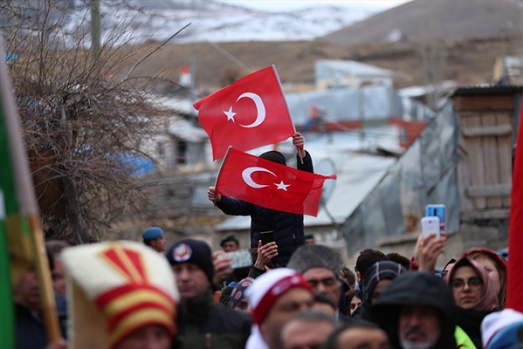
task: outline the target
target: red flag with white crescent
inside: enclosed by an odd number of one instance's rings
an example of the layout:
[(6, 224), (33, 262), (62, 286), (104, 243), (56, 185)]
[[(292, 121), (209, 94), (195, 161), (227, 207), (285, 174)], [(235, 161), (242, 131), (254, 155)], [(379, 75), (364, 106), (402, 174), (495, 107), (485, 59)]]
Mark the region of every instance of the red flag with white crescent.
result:
[(520, 111), (519, 126), (517, 137), (516, 150), (514, 162), (512, 191), (511, 196), (511, 203), (509, 229), (509, 255), (507, 271), (507, 308), (511, 308), (518, 311), (523, 312), (523, 274), (517, 270), (523, 265), (523, 97), (522, 99), (522, 106)]
[(292, 213), (317, 216), (323, 185), (326, 179), (336, 179), (336, 175), (324, 176), (296, 169), (251, 155), (230, 147), (220, 169), (216, 184), (216, 191), (222, 195), (230, 196), (265, 208)]
[(213, 160), (223, 158), (229, 146), (245, 151), (286, 140), (293, 135), (295, 131), (277, 73), (274, 66), (269, 66), (245, 77), (222, 89), (196, 102), (193, 107), (198, 110), (198, 118), (200, 123), (209, 136), (213, 152)]

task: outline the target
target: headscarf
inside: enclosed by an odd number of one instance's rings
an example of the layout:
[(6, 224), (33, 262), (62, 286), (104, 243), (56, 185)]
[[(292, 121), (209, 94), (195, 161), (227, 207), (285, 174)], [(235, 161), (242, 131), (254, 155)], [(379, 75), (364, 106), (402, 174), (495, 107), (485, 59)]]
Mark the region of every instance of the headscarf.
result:
[(464, 266), (469, 266), (473, 268), (477, 275), (482, 281), (483, 285), (481, 291), (481, 296), (479, 301), (472, 307), (470, 309), (481, 311), (490, 311), (498, 308), (499, 302), (493, 283), (492, 283), (487, 271), (475, 261), (469, 259), (464, 255), (458, 259), (454, 265), (450, 270), (448, 279), (449, 285), (453, 279), (454, 279), (457, 269)]

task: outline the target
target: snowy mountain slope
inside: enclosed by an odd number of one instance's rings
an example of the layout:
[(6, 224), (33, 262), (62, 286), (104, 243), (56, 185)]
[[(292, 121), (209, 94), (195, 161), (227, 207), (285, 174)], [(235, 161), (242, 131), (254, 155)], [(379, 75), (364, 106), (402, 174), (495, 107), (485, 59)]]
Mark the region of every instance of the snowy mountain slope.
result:
[[(268, 41), (311, 40), (342, 28), (374, 14), (378, 10), (358, 7), (346, 8), (333, 6), (312, 8), (290, 12), (273, 12), (257, 11), (208, 0), (184, 0), (129, 0), (125, 2), (102, 2), (102, 25), (106, 38), (116, 26), (132, 29), (132, 37), (129, 43), (137, 43), (149, 40), (161, 41), (169, 37), (188, 23), (192, 24), (175, 38), (175, 42), (200, 42), (205, 41), (220, 42), (243, 41)], [(85, 6), (78, 6), (69, 19), (68, 31), (83, 25), (87, 33), (89, 22), (89, 8)]]

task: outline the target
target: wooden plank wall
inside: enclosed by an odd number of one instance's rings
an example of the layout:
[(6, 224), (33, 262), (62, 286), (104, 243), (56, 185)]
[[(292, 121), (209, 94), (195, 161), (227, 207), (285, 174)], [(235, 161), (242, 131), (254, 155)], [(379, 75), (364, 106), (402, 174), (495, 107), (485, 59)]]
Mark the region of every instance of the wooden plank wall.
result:
[(458, 183), (461, 201), (462, 217), (487, 218), (507, 218), (510, 205), (510, 194), (512, 179), (512, 148), (515, 137), (513, 127), (514, 95), (500, 95), (498, 96), (454, 96), (454, 109), (459, 130), (458, 143), (458, 154), (460, 158), (458, 165)]

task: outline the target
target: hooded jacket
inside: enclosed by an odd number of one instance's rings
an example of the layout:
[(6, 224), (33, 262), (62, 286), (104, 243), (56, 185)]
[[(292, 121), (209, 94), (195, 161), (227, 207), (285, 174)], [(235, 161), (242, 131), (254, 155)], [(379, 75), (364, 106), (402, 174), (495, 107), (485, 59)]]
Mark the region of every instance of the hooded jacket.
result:
[(376, 322), (386, 331), (390, 339), (392, 348), (402, 348), (399, 336), (399, 311), (404, 306), (427, 306), (435, 309), (441, 314), (440, 334), (436, 344), (430, 349), (451, 349), (456, 348), (456, 343), (454, 335), (456, 324), (454, 319), (455, 309), (455, 305), (452, 293), (447, 284), (440, 278), (430, 273), (412, 272), (408, 272), (397, 277), (385, 290), (377, 300), (372, 309), (372, 313)]
[[(272, 231), (274, 239), (278, 247), (278, 256), (273, 260), (281, 266), (286, 266), (291, 256), (298, 247), (304, 244), (304, 230), (303, 215), (273, 210), (265, 208), (234, 198), (226, 196), (222, 196), (221, 200), (215, 205), (226, 214), (231, 215), (251, 215), (251, 248), (258, 248), (258, 242), (261, 238), (260, 232)], [(313, 172), (313, 166), (310, 154), (307, 151), (302, 163), (297, 156), (297, 169), (302, 171)]]

